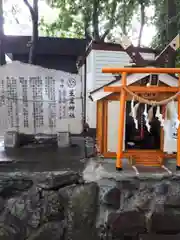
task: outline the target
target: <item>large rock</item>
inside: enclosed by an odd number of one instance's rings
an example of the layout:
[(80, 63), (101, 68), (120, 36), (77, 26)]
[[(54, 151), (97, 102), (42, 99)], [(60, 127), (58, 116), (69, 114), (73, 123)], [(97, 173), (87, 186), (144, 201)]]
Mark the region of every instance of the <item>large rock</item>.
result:
[(72, 184), (76, 184), (81, 183), (83, 182), (82, 178), (78, 173), (71, 171), (66, 171), (59, 174), (49, 174), (46, 178), (41, 180), (41, 182), (37, 185), (40, 187), (45, 190), (57, 190), (66, 186), (68, 186)]
[(0, 180), (0, 194), (1, 198), (6, 199), (10, 198), (17, 195), (21, 195), (22, 192), (26, 191), (30, 188), (32, 187), (33, 183), (34, 182), (30, 179), (25, 177), (15, 176), (13, 177), (5, 177), (1, 179)]
[(67, 221), (66, 229), (65, 234), (65, 239), (70, 239), (74, 240), (79, 239), (88, 239), (86, 240), (96, 239), (97, 235), (96, 234), (96, 218), (98, 211), (98, 194), (99, 190), (97, 184), (95, 183), (87, 183), (83, 185), (67, 187), (63, 189), (59, 190), (59, 193), (64, 200), (64, 202), (66, 205), (66, 210), (65, 214)]
[(61, 240), (63, 236), (63, 226), (60, 225), (62, 225), (61, 222), (49, 222), (51, 223), (47, 223), (40, 227), (35, 233), (30, 236), (27, 240), (47, 240), (45, 239), (51, 240), (49, 239), (56, 240)]
[(110, 214), (108, 220), (108, 225), (110, 228), (112, 232), (113, 236), (118, 237), (124, 235), (135, 235), (138, 233), (142, 233), (146, 232), (146, 226), (145, 215), (141, 212), (136, 209), (133, 210), (126, 211), (122, 211)]
[(25, 238), (26, 234), (26, 224), (22, 221), (16, 217), (11, 214), (8, 209), (5, 209), (3, 213), (1, 214), (0, 219), (0, 239), (20, 239), (20, 240)]
[[(158, 184), (155, 189), (155, 196), (153, 202), (151, 210), (150, 208), (151, 218), (151, 230), (152, 232), (163, 233), (180, 233), (180, 224), (179, 226), (180, 218), (180, 181), (178, 180), (175, 181), (173, 180), (169, 181), (165, 181), (161, 183)], [(157, 224), (160, 223), (162, 224)]]
[(108, 205), (112, 207), (112, 208), (119, 209), (120, 207), (120, 195), (121, 197), (120, 190), (116, 187), (109, 189), (105, 194), (103, 198), (103, 202)]
[(20, 236), (16, 235), (16, 233), (12, 227), (8, 226), (7, 226), (2, 223), (1, 225), (0, 223), (0, 240), (14, 240)]
[(100, 185), (100, 203), (103, 204), (107, 205), (107, 207), (111, 207), (115, 209), (119, 209), (120, 205), (120, 201), (121, 195), (120, 190), (117, 185), (116, 181), (107, 179), (104, 179), (98, 182)]

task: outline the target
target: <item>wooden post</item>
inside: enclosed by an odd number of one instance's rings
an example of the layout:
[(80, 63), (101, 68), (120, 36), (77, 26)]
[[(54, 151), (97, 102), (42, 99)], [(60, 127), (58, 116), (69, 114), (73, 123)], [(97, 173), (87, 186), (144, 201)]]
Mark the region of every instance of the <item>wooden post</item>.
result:
[[(177, 132), (177, 152), (176, 165), (176, 169), (179, 170), (180, 170), (180, 127), (179, 125)], [(180, 120), (180, 94), (177, 99), (178, 103), (178, 120)], [(178, 75), (178, 84), (180, 90), (180, 72)]]
[[(124, 132), (125, 114), (125, 107), (126, 97), (126, 93), (124, 89), (122, 89), (120, 93), (120, 104), (119, 121), (118, 138), (117, 156), (116, 163), (116, 170), (122, 170), (122, 160), (123, 150)], [(126, 84), (126, 78), (127, 74), (128, 73), (124, 72), (122, 74), (122, 86), (125, 86)]]

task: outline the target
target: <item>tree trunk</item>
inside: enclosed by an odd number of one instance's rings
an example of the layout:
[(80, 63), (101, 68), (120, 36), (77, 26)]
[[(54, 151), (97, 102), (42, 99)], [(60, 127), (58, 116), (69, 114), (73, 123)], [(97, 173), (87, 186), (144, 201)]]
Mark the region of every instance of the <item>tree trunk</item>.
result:
[[(167, 11), (168, 19), (167, 36), (168, 42), (172, 41), (174, 39), (178, 32), (177, 19), (177, 13), (176, 0), (166, 0), (167, 2)], [(168, 67), (175, 67), (176, 54), (175, 53), (173, 54), (169, 54), (168, 59)]]
[(31, 15), (32, 23), (32, 35), (30, 45), (29, 57), (29, 61), (27, 61), (31, 64), (36, 64), (36, 52), (38, 41), (38, 19), (39, 21), (38, 14), (38, 0), (33, 0), (33, 7), (29, 4), (28, 0), (24, 0), (24, 2), (27, 6), (29, 9)]
[(5, 56), (4, 41), (4, 29), (3, 25), (4, 21), (3, 16), (3, 0), (0, 0), (0, 65), (2, 65), (6, 64)]
[(98, 17), (99, 13), (99, 0), (93, 0), (93, 12), (92, 16), (93, 14), (92, 18), (93, 32), (93, 39), (98, 42), (99, 40), (100, 42), (99, 27), (99, 15)]
[(33, 7), (34, 13), (32, 17), (32, 30), (31, 45), (29, 55), (29, 63), (32, 64), (36, 64), (36, 52), (38, 41), (38, 0), (33, 0)]
[(108, 28), (100, 38), (101, 42), (104, 42), (106, 37), (107, 37), (111, 30), (112, 30), (115, 20), (115, 13), (117, 6), (117, 0), (113, 0), (111, 4), (111, 10), (110, 15), (109, 26)]
[(89, 18), (88, 20), (84, 15), (84, 32), (87, 46), (88, 44), (92, 39), (92, 37), (90, 33), (89, 32), (89, 20), (88, 22)]
[(141, 45), (142, 36), (143, 30), (145, 23), (145, 6), (143, 2), (141, 2), (140, 5), (140, 14), (141, 18), (140, 23), (141, 23), (140, 30), (138, 38), (138, 47), (142, 46)]
[(126, 0), (124, 0), (123, 3), (123, 18), (122, 31), (125, 36), (127, 35), (126, 26), (127, 28), (127, 18), (126, 14), (127, 16), (126, 11)]

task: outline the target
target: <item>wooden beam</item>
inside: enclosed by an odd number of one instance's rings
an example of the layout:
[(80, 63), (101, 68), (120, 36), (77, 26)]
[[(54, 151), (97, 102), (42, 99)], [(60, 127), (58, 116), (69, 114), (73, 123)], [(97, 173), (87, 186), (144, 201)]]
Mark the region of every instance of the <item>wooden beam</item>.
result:
[(144, 66), (147, 65), (147, 61), (143, 58), (139, 52), (139, 50), (135, 47), (133, 45), (129, 38), (125, 35), (123, 35), (120, 43), (122, 47), (123, 47), (125, 51), (136, 65)]
[(169, 59), (169, 55), (175, 55), (176, 51), (179, 49), (180, 45), (180, 35), (178, 34), (163, 50), (155, 59), (156, 64), (157, 64), (161, 65), (166, 63), (166, 61), (167, 63)]
[(103, 68), (102, 71), (104, 73), (114, 73), (112, 74), (125, 72), (128, 73), (169, 73), (173, 74), (176, 73), (180, 73), (180, 68), (154, 68), (150, 67), (152, 68)]
[[(140, 93), (148, 92), (149, 93), (152, 92), (150, 93), (165, 92), (171, 92), (171, 93), (180, 91), (180, 88), (178, 87), (168, 87), (152, 86), (129, 86), (127, 87), (130, 91)], [(122, 86), (109, 86), (104, 87), (104, 92), (121, 92), (122, 88)]]

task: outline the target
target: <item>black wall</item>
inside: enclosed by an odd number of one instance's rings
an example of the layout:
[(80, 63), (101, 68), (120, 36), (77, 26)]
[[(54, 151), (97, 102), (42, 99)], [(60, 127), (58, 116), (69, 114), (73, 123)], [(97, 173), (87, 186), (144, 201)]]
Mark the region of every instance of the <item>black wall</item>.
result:
[[(45, 54), (41, 55), (39, 53), (36, 57), (36, 65), (42, 66), (43, 67), (57, 70), (61, 70), (67, 72), (73, 73), (77, 73), (77, 69), (76, 64), (77, 57), (75, 56), (54, 55)], [(24, 62), (24, 63), (28, 63), (28, 54), (13, 54), (13, 60)]]
[[(86, 39), (59, 38), (43, 37), (39, 37), (37, 45), (36, 65), (42, 66), (42, 67), (60, 70), (72, 73), (76, 73), (77, 71), (76, 62), (78, 57), (84, 56), (86, 48)], [(29, 48), (28, 44), (31, 39), (31, 36), (5, 36), (4, 45), (4, 49), (6, 53), (11, 53), (13, 56), (13, 60), (20, 61), (28, 64), (28, 58)]]

